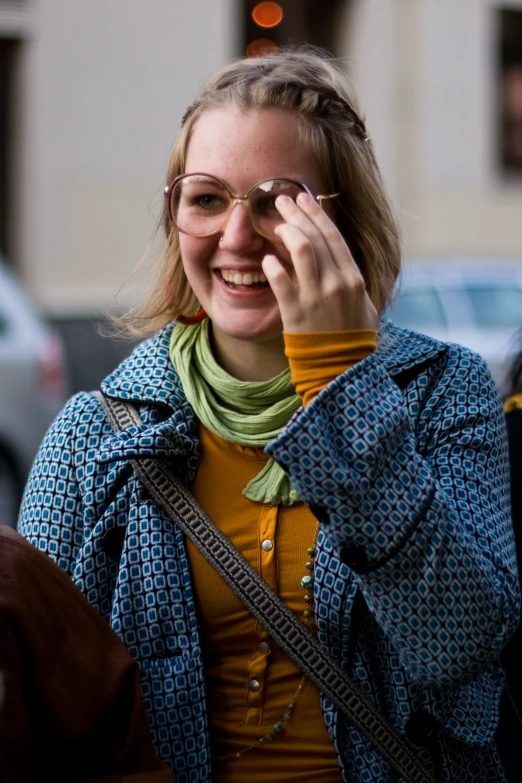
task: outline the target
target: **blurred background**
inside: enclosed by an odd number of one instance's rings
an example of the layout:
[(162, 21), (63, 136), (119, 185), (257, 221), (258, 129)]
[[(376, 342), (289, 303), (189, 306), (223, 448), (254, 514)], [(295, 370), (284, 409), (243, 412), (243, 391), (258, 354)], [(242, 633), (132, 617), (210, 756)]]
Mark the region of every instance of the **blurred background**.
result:
[[(146, 267), (132, 274), (149, 242), (160, 209), (167, 159), (185, 108), (214, 69), (232, 58), (289, 42), (318, 44), (339, 57), (355, 86), (379, 162), (402, 227), (406, 265), (403, 291), (390, 312), (399, 323), (470, 345), (485, 354), (500, 387), (515, 331), (522, 323), (522, 0), (280, 0), (276, 3), (231, 0), (0, 0), (0, 251), (4, 267), (0, 281), (0, 495), (6, 508), (15, 502), (12, 487), (19, 485), (45, 427), (67, 393), (96, 385), (131, 348), (131, 344), (100, 337), (97, 327), (110, 312), (121, 311), (139, 296), (147, 282)], [(12, 306), (25, 291), (33, 304)], [(19, 455), (23, 426), (31, 430)], [(28, 398), (20, 392), (22, 382), (29, 385)]]

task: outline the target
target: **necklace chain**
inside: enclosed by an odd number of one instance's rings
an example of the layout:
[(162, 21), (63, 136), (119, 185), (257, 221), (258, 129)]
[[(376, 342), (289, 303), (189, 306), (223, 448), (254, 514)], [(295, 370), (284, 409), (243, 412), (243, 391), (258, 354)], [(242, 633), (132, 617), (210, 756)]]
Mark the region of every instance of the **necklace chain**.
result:
[(273, 741), (276, 735), (280, 733), (284, 730), (284, 723), (288, 722), (291, 718), (296, 701), (305, 683), (306, 676), (303, 676), (297, 688), (291, 701), (288, 705), (280, 721), (276, 722), (273, 726), (271, 731), (261, 737), (250, 745), (238, 751), (223, 756), (217, 757), (217, 761), (223, 761), (231, 759), (238, 758), (245, 753), (268, 742)]
[[(285, 726), (290, 720), (298, 698), (304, 686), (306, 679), (306, 674), (301, 679), (297, 688), (290, 702), (287, 706), (280, 720), (274, 724), (271, 730), (248, 746), (240, 750), (221, 756), (217, 757), (216, 761), (224, 761), (239, 758), (245, 753), (272, 741), (285, 730)], [(305, 608), (303, 612), (303, 622), (309, 626), (314, 622), (314, 612), (313, 608), (314, 598), (314, 572), (317, 541), (319, 529), (319, 524), (317, 522), (313, 543), (307, 550), (308, 558), (305, 568), (307, 572), (301, 580), (301, 585), (305, 591)]]

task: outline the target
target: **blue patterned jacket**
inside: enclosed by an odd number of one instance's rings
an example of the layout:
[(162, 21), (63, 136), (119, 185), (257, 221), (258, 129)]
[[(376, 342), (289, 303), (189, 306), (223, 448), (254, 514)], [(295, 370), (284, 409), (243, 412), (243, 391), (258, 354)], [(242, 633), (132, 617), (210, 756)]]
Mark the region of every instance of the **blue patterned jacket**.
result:
[[(457, 346), (448, 346), (383, 322), (378, 351), (330, 383), (305, 410), (298, 411), (281, 435), (267, 447), (321, 522), (314, 576), (318, 639), (352, 676), (397, 729), (415, 743), (422, 758), (444, 783), (503, 780), (493, 742), (502, 677), (495, 661), (519, 616), (519, 594), (509, 512), (503, 410), (483, 360)], [(150, 456), (169, 461), (185, 484), (193, 481), (198, 463), (198, 424), (169, 359), (170, 326), (139, 346), (101, 386), (106, 394), (137, 403), (144, 424), (114, 435), (96, 399), (89, 392), (74, 396), (51, 427), (39, 451), (24, 495), (19, 530), (69, 572), (90, 601), (112, 624), (141, 665), (143, 690), (158, 754), (176, 770), (179, 783), (211, 782), (212, 766), (206, 713), (204, 672), (190, 570), (183, 535), (134, 477), (128, 459)], [(397, 783), (388, 765), (326, 698), (322, 709), (346, 782)]]

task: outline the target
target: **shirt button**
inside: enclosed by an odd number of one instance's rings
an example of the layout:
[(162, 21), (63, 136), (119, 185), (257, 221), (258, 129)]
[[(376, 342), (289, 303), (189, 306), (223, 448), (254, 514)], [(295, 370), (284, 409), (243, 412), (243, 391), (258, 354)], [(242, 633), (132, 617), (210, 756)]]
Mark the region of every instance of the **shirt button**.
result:
[(258, 680), (254, 679), (252, 679), (249, 684), (249, 687), (250, 691), (254, 692), (258, 692), (260, 689), (260, 684)]
[(269, 652), (270, 648), (270, 647), (268, 643), (263, 641), (258, 646), (258, 651), (262, 653), (264, 653)]
[(273, 546), (273, 542), (271, 540), (267, 539), (262, 542), (262, 549), (267, 552), (272, 550)]

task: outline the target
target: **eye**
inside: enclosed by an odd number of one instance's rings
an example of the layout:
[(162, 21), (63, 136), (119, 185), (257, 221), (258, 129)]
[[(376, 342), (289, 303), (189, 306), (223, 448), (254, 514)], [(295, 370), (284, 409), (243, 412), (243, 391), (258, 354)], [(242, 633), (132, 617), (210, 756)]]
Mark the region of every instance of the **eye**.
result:
[(191, 192), (184, 192), (185, 202), (184, 208), (194, 211), (205, 212), (213, 212), (211, 213), (226, 211), (229, 199), (224, 195), (209, 191), (205, 191), (191, 190)]
[(194, 205), (203, 209), (212, 209), (217, 207), (222, 204), (222, 200), (214, 194), (204, 194), (194, 197)]

